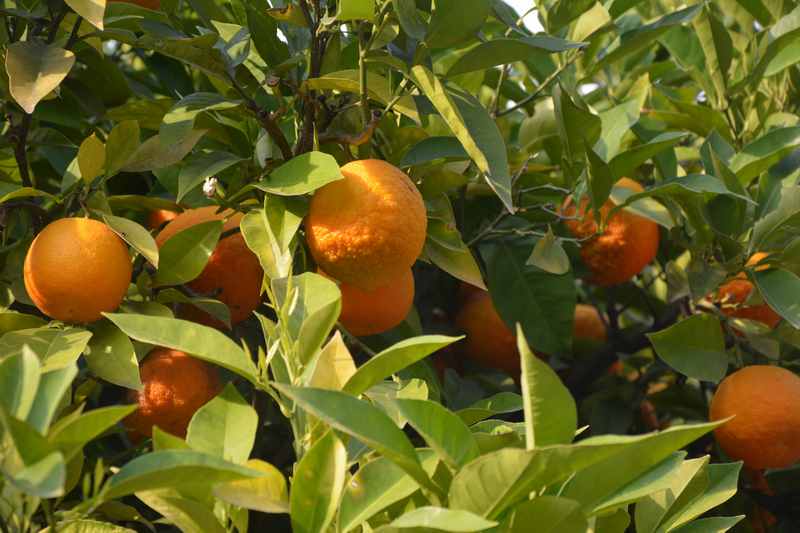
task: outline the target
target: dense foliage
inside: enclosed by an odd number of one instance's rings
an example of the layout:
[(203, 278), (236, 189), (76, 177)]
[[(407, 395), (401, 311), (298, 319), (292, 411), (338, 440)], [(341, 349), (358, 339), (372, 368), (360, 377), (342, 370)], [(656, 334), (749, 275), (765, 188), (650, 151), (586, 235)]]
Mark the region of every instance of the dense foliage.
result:
[[(249, 531), (659, 532), (794, 531), (800, 523), (798, 465), (762, 470), (756, 459), (745, 469), (714, 442), (708, 405), (720, 380), (741, 367), (767, 364), (800, 371), (800, 115), (798, 111), (800, 5), (794, 0), (636, 1), (537, 0), (534, 4), (545, 32), (533, 34), (504, 0), (0, 0), (0, 106), (0, 532)], [(346, 287), (320, 272), (307, 218), (314, 193), (341, 180), (347, 162), (381, 159), (407, 172), (424, 201), (428, 225), (412, 223), (413, 199), (403, 206), (402, 225), (380, 208), (390, 239), (425, 242), (404, 292), (384, 298), (380, 315), (392, 323), (391, 305), (415, 291), (414, 306), (400, 325), (380, 334), (359, 337), (339, 320)], [(800, 408), (765, 382), (740, 398), (800, 455)], [(141, 409), (134, 433), (130, 416), (144, 381), (175, 390), (189, 422), (185, 437)], [(106, 256), (86, 269), (76, 246), (115, 248), (108, 227), (132, 255), (132, 281), (118, 309), (111, 277), (124, 269)], [(241, 282), (264, 273), (258, 309), (237, 315), (243, 302), (197, 281), (213, 267), (215, 276)], [(164, 213), (205, 206), (224, 207), (227, 218), (207, 212), (181, 231), (157, 238)], [(599, 309), (602, 333), (586, 339), (578, 329), (578, 303)], [(230, 267), (216, 253), (224, 246), (236, 257), (253, 252), (258, 264)], [(356, 196), (330, 200), (369, 217), (372, 203)], [(33, 252), (44, 227), (64, 232), (48, 238), (58, 253)], [(185, 371), (168, 374), (173, 350), (192, 356)], [(588, 252), (602, 233), (618, 236), (598, 258)], [(86, 234), (80, 221), (52, 227), (52, 222), (85, 217), (103, 222)], [(465, 311), (484, 288), (490, 295), (473, 318)], [(158, 346), (166, 363), (147, 369), (142, 361)], [(102, 318), (75, 315), (78, 302)], [(384, 254), (385, 269), (400, 255)]]

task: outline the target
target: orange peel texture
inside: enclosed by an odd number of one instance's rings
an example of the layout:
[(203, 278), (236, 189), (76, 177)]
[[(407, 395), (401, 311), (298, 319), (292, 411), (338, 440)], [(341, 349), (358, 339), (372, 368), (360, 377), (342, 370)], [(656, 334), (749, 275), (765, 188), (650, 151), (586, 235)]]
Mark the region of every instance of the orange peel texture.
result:
[(216, 368), (180, 351), (163, 348), (156, 348), (147, 355), (140, 367), (140, 371), (143, 387), (142, 391), (130, 391), (129, 400), (138, 405), (138, 409), (125, 419), (124, 424), (135, 441), (151, 437), (154, 425), (171, 434), (184, 438), (189, 424), (195, 412), (218, 394), (222, 389)]
[(41, 312), (54, 319), (72, 323), (84, 323), (93, 322), (102, 318), (102, 312), (113, 312), (121, 303), (128, 289), (132, 274), (132, 265), (126, 244), (106, 225), (96, 220), (85, 218), (63, 218), (50, 223), (34, 239), (27, 253), (24, 264), (24, 283), (30, 298)]
[(376, 335), (389, 330), (400, 324), (407, 316), (413, 305), (415, 286), (412, 272), (409, 268), (398, 278), (386, 285), (373, 290), (365, 290), (351, 284), (340, 282), (339, 287), (342, 294), (342, 309), (339, 322), (352, 334), (358, 336)]
[(490, 294), (484, 291), (480, 294), (472, 296), (463, 306), (456, 317), (456, 326), (466, 334), (466, 339), (461, 343), (461, 348), (466, 356), (477, 363), (489, 368), (493, 368), (504, 371), (513, 377), (518, 377), (520, 370), (520, 361), (515, 334), (506, 324), (495, 309)]
[[(573, 236), (580, 239), (589, 239), (581, 243), (581, 257), (591, 273), (589, 281), (599, 286), (612, 286), (627, 282), (643, 270), (655, 257), (658, 250), (660, 234), (657, 224), (647, 219), (624, 210), (620, 210), (608, 221), (608, 215), (615, 204), (610, 198), (600, 209), (600, 217), (606, 221), (605, 231), (597, 236), (598, 225), (589, 206), (588, 198), (583, 199), (579, 208), (576, 207), (571, 196), (566, 199), (562, 209), (562, 214), (567, 217), (579, 217), (565, 220), (565, 225)], [(622, 178), (615, 184), (638, 193), (644, 190), (639, 183), (628, 178)]]
[(709, 419), (713, 421), (719, 421), (735, 415), (735, 417), (715, 430), (715, 437), (720, 446), (730, 458), (744, 461), (745, 466), (751, 469), (784, 468), (800, 461), (800, 377), (788, 370), (779, 367), (764, 365), (756, 365), (743, 368), (726, 377), (720, 384), (711, 402)]
[(412, 266), (421, 252), (426, 238), (427, 222), (425, 205), (419, 192), (407, 175), (396, 167), (384, 161), (371, 159), (350, 162), (340, 169), (345, 178), (328, 184), (314, 193), (305, 226), (308, 245), (315, 260), (321, 269), (337, 280), (367, 290), (374, 290), (398, 278)]

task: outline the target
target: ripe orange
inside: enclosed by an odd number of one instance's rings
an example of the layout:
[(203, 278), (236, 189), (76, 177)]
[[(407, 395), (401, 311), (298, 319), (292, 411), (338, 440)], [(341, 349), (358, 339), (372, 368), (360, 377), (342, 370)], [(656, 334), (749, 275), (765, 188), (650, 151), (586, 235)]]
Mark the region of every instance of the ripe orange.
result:
[(756, 365), (743, 368), (730, 375), (721, 382), (711, 402), (709, 418), (714, 422), (735, 415), (733, 419), (715, 430), (715, 437), (726, 454), (735, 459), (744, 461), (745, 466), (752, 469), (783, 468), (800, 461), (800, 377), (788, 370), (776, 366)]
[(484, 366), (501, 370), (515, 377), (520, 374), (520, 359), (515, 335), (498, 314), (493, 304), (490, 294), (485, 291), (469, 299), (460, 310), (456, 318), (456, 325), (467, 335), (461, 347), (467, 357)]
[(163, 209), (159, 209), (150, 212), (147, 219), (147, 227), (151, 229), (159, 229), (166, 223), (175, 219), (180, 214), (174, 211)]
[(365, 290), (347, 283), (340, 282), (339, 287), (342, 294), (342, 311), (339, 319), (343, 326), (352, 334), (358, 336), (376, 335), (392, 329), (405, 319), (412, 307), (415, 289), (413, 273), (408, 269), (400, 277), (386, 285), (373, 290)]
[(93, 322), (103, 317), (101, 313), (115, 310), (120, 304), (128, 289), (132, 274), (132, 265), (126, 244), (106, 225), (96, 220), (85, 218), (64, 218), (55, 221), (44, 228), (33, 241), (27, 253), (24, 264), (24, 283), (30, 297), (38, 309), (49, 317), (66, 322), (81, 323)]
[(594, 306), (583, 304), (577, 304), (575, 309), (573, 335), (573, 339), (581, 341), (590, 341), (596, 343), (605, 343), (607, 339), (607, 333), (606, 326), (599, 312)]
[(157, 426), (161, 429), (175, 436), (185, 437), (188, 425), (195, 412), (218, 394), (221, 389), (219, 378), (216, 369), (203, 361), (189, 356), (183, 352), (164, 348), (155, 348), (146, 357), (139, 368), (143, 385), (142, 391), (130, 391), (129, 396), (130, 401), (138, 404), (138, 409), (126, 418), (124, 423), (135, 440), (151, 437), (153, 426)]
[[(260, 303), (263, 271), (257, 258), (247, 246), (241, 233), (236, 233), (220, 240), (201, 274), (187, 285), (200, 294), (208, 295), (226, 304), (230, 310), (232, 324), (239, 323), (248, 317)], [(224, 220), (223, 233), (238, 228), (242, 215), (229, 210), (218, 213), (215, 205), (184, 211), (168, 224), (156, 237), (157, 244), (161, 246), (171, 237), (179, 232), (197, 224), (214, 220)], [(221, 327), (219, 321), (193, 308), (188, 308), (181, 313), (188, 318), (217, 327)]]
[(426, 210), (420, 193), (405, 173), (387, 162), (373, 159), (350, 162), (341, 168), (344, 179), (327, 184), (314, 193), (305, 226), (308, 244), (312, 254), (319, 267), (337, 280), (369, 290), (386, 285), (406, 272), (413, 264), (421, 252), (425, 241), (427, 225)]
[[(600, 286), (611, 286), (626, 282), (643, 270), (656, 256), (659, 243), (659, 229), (656, 223), (637, 215), (624, 210), (618, 211), (611, 219), (606, 221), (605, 231), (597, 236), (598, 225), (588, 204), (588, 198), (583, 199), (579, 209), (575, 206), (571, 196), (566, 199), (561, 212), (567, 217), (580, 217), (574, 220), (565, 220), (565, 225), (574, 236), (581, 239), (589, 238), (581, 244), (581, 257), (591, 272), (590, 282)], [(644, 190), (640, 184), (628, 178), (621, 178), (616, 185), (627, 188), (637, 193)], [(605, 220), (615, 204), (610, 198), (600, 210), (600, 217)]]
[(153, 10), (160, 10), (160, 0), (109, 0), (109, 2), (115, 2), (128, 3), (138, 5), (145, 8)]
[[(743, 305), (749, 298), (755, 288), (753, 283), (749, 281), (744, 273), (740, 273), (736, 278), (722, 285), (718, 290), (715, 300), (722, 305), (720, 309), (727, 316), (761, 322), (771, 329), (776, 327), (782, 319), (768, 304), (762, 304), (749, 306)], [(755, 266), (768, 256), (764, 253), (756, 253), (747, 261), (747, 266)], [(756, 268), (757, 271), (768, 267), (764, 265)]]

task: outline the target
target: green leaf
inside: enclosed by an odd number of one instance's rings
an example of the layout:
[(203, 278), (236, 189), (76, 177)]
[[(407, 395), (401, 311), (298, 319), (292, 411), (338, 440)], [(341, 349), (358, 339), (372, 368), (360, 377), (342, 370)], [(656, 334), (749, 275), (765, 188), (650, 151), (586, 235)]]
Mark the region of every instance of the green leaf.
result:
[(178, 163), (186, 157), (205, 134), (207, 130), (192, 130), (177, 143), (168, 144), (158, 135), (154, 135), (141, 144), (121, 169), (127, 172), (144, 172), (163, 169)]
[(157, 268), (159, 263), (159, 252), (155, 241), (148, 230), (132, 220), (126, 218), (113, 216), (102, 212), (102, 217), (105, 223), (121, 238), (130, 245), (138, 252), (152, 265)]
[(48, 323), (38, 316), (21, 313), (14, 311), (5, 311), (0, 313), (0, 337), (8, 332), (24, 329), (34, 329), (44, 326)]
[[(419, 489), (418, 483), (398, 466), (384, 457), (380, 457), (362, 465), (347, 485), (341, 501), (339, 519), (341, 532), (347, 533), (391, 505), (408, 497)], [(418, 456), (424, 470), (429, 476), (433, 475), (438, 463), (437, 454), (430, 450), (417, 450)]]
[(629, 176), (643, 163), (664, 151), (678, 144), (686, 138), (686, 134), (678, 132), (667, 132), (657, 136), (648, 142), (634, 147), (620, 153), (613, 157), (609, 164), (614, 181), (622, 177)]
[(242, 161), (243, 159), (227, 152), (217, 151), (200, 152), (187, 158), (184, 165), (181, 169), (178, 179), (178, 192), (176, 201), (180, 202), (185, 196), (203, 183), (205, 179), (213, 176)]
[(36, 398), (26, 418), (26, 422), (43, 435), (46, 434), (57, 411), (63, 405), (62, 401), (65, 395), (71, 388), (73, 381), (78, 374), (78, 366), (73, 364), (42, 374), (36, 393)]
[(457, 411), (458, 416), (469, 425), (493, 416), (521, 411), (524, 409), (523, 401), (522, 397), (518, 394), (510, 392), (502, 392), (478, 401), (469, 407)]
[(164, 488), (193, 488), (213, 485), (217, 483), (258, 477), (258, 472), (201, 452), (186, 450), (164, 450), (142, 455), (128, 462), (114, 475), (110, 478), (104, 488), (103, 497), (104, 501), (118, 499), (130, 494)]
[[(419, 114), (413, 98), (409, 95), (403, 95), (395, 102), (395, 92), (394, 88), (388, 79), (368, 70), (367, 79), (368, 96), (384, 105), (388, 105), (390, 101), (395, 103), (393, 109), (407, 116), (416, 122), (419, 122)], [(321, 77), (307, 79), (304, 83), (305, 88), (320, 90), (333, 90), (360, 94), (360, 78), (358, 69), (351, 69), (328, 73)]]
[(723, 533), (731, 529), (740, 522), (745, 519), (745, 515), (730, 517), (715, 517), (700, 519), (673, 530), (671, 533)]
[(218, 484), (214, 486), (213, 492), (216, 497), (229, 504), (248, 509), (268, 513), (288, 513), (290, 509), (288, 488), (286, 480), (281, 472), (274, 466), (258, 459), (252, 459), (244, 465), (262, 473), (260, 477)]
[(83, 141), (79, 149), (77, 157), (82, 179), (83, 178), (86, 183), (90, 183), (97, 177), (101, 175), (106, 163), (106, 156), (105, 145), (97, 138), (94, 133)]
[(125, 334), (112, 324), (106, 321), (101, 321), (94, 327), (92, 337), (84, 354), (84, 358), (89, 366), (89, 370), (96, 376), (110, 383), (131, 389), (142, 390), (142, 381), (139, 375), (139, 363), (133, 345)]
[(621, 146), (624, 135), (631, 130), (632, 126), (638, 122), (640, 115), (640, 101), (634, 97), (624, 102), (600, 113), (599, 116), (601, 120), (601, 135), (594, 147), (594, 151), (605, 161), (609, 161), (618, 154)]
[(503, 241), (482, 247), (481, 251), (486, 262), (489, 288), (495, 308), (509, 328), (513, 328), (516, 323), (520, 323), (528, 340), (535, 350), (551, 355), (570, 352), (571, 342), (576, 296), (574, 281), (571, 273), (560, 275), (549, 274), (525, 264), (528, 258), (527, 250), (521, 246), (513, 246)]
[(418, 41), (424, 40), (427, 30), (427, 24), (420, 15), (417, 10), (416, 4), (415, 0), (392, 0), (393, 7), (403, 31), (409, 36)]
[(479, 450), (474, 438), (469, 429), (459, 417), (438, 403), (428, 400), (406, 399), (397, 398), (393, 402), (401, 414), (408, 422), (425, 440), (429, 446), (437, 452), (447, 465), (456, 470), (475, 458), (479, 456)]
[(138, 149), (140, 145), (140, 132), (139, 123), (135, 120), (126, 120), (121, 122), (113, 128), (108, 137), (106, 145), (105, 175), (109, 178), (117, 174), (120, 170), (126, 166)]
[(558, 134), (571, 159), (583, 159), (582, 155), (587, 149), (595, 144), (600, 136), (602, 128), (602, 122), (600, 117), (577, 105), (571, 96), (565, 91), (561, 85), (557, 84), (553, 90), (553, 100)]
[(438, 335), (427, 335), (406, 339), (397, 343), (374, 356), (360, 367), (345, 384), (344, 391), (356, 396), (361, 394), (385, 379), (446, 346), (464, 337), (450, 337)]
[(58, 422), (47, 437), (51, 444), (63, 453), (65, 461), (69, 461), (79, 454), (84, 446), (105, 432), (137, 409), (137, 405), (125, 405), (121, 406), (113, 406), (94, 409), (74, 418), (70, 418), (64, 423)]
[(8, 77), (10, 94), (26, 113), (32, 114), (38, 103), (49, 94), (56, 89), (67, 76), (75, 62), (75, 56), (72, 52), (53, 45), (46, 45), (39, 41), (21, 41), (8, 45), (6, 51), (5, 66)]
[(330, 340), (319, 352), (312, 364), (307, 367), (301, 382), (311, 387), (334, 390), (342, 390), (346, 382), (356, 371), (355, 362), (342, 337), (341, 333), (336, 331)]
[(184, 533), (225, 533), (226, 529), (222, 526), (207, 502), (201, 502), (183, 495), (177, 490), (170, 488), (140, 491), (135, 494), (140, 500), (163, 516), (165, 520)]
[(573, 500), (551, 495), (544, 495), (520, 504), (514, 508), (510, 522), (509, 533), (525, 533), (532, 524), (537, 524), (537, 533), (584, 533), (588, 527), (587, 519), (581, 510), (579, 503)]
[(453, 159), (462, 160), (469, 159), (469, 156), (458, 139), (451, 136), (435, 136), (423, 139), (408, 150), (399, 164), (400, 167), (405, 168), (429, 163), (438, 159)]
[(500, 38), (483, 42), (467, 51), (451, 66), (447, 72), (448, 77), (491, 68), (495, 66), (528, 60), (538, 54), (563, 52), (572, 49), (579, 49), (585, 46), (585, 43), (578, 43), (547, 35), (540, 34), (516, 39)]
[(284, 320), (292, 339), (297, 341), (297, 356), (301, 364), (306, 365), (326, 340), (339, 317), (341, 309), (341, 293), (335, 282), (323, 276), (311, 272), (307, 272), (298, 276), (273, 280), (272, 286)]
[(268, 278), (273, 279), (288, 277), (291, 269), (292, 257), (290, 244), (299, 227), (303, 217), (303, 212), (295, 202), (274, 196), (266, 196), (264, 210), (250, 211), (245, 215), (240, 223), (241, 232), (249, 248), (256, 254), (262, 267)]
[(594, 65), (595, 72), (624, 58), (645, 49), (653, 43), (662, 35), (673, 27), (691, 22), (695, 18), (702, 8), (704, 4), (696, 4), (681, 10), (673, 12), (650, 24), (638, 27), (622, 34), (609, 48), (605, 56)]
[(426, 204), (428, 208), (428, 225), (424, 255), (440, 268), (460, 280), (485, 290), (482, 274), (470, 249), (463, 241), (457, 225), (450, 201), (446, 194), (441, 194), (436, 197), (428, 200)]
[(220, 394), (204, 405), (194, 414), (188, 427), (186, 441), (193, 449), (217, 456), (231, 462), (241, 464), (247, 460), (254, 444), (258, 421), (258, 414), (241, 396), (232, 384), (228, 383)]
[(384, 412), (363, 401), (343, 392), (309, 388), (300, 388), (277, 384), (272, 384), (278, 391), (287, 396), (308, 412), (321, 419), (335, 429), (356, 438), (402, 468), (422, 486), (437, 493), (441, 492), (423, 469), (411, 443), (405, 435)]
[(483, 455), (466, 466), (454, 476), (449, 493), (450, 508), (463, 509), (491, 519), (498, 516), (512, 505), (527, 498), (531, 492), (565, 479), (579, 472), (590, 472), (593, 467), (603, 471), (604, 478), (586, 475), (582, 483), (577, 486), (574, 480), (565, 488), (563, 496), (590, 503), (589, 499), (583, 500), (584, 492), (596, 489), (599, 494), (606, 495), (614, 491), (619, 483), (624, 483), (625, 476), (616, 474), (611, 466), (622, 472), (634, 474), (632, 478), (661, 461), (674, 451), (710, 431), (719, 423), (674, 427), (660, 433), (638, 436), (615, 437), (605, 436), (589, 438), (575, 444), (543, 447), (530, 451), (512, 448), (506, 448)]
[(153, 281), (158, 285), (177, 285), (185, 283), (198, 277), (205, 267), (219, 240), (223, 226), (221, 221), (215, 220), (194, 225), (175, 234), (165, 241), (160, 250), (159, 268)]
[(800, 278), (792, 272), (782, 269), (772, 269), (765, 271), (757, 271), (753, 273), (753, 279), (760, 293), (768, 305), (791, 324), (795, 328), (800, 328)]
[(12, 416), (21, 420), (26, 420), (35, 400), (40, 381), (41, 371), (39, 360), (31, 350), (22, 350), (16, 354), (8, 355), (0, 360), (0, 405)]
[(183, 320), (155, 316), (128, 314), (108, 314), (104, 315), (126, 334), (137, 341), (182, 351), (186, 353), (229, 370), (253, 382), (257, 380), (257, 371), (254, 364), (234, 342), (218, 330)]
[(245, 2), (247, 17), (247, 25), (251, 31), (251, 38), (254, 45), (260, 56), (270, 67), (274, 67), (289, 59), (289, 51), (287, 45), (278, 38), (278, 25), (274, 18), (263, 12), (250, 2)]
[(778, 189), (773, 193), (775, 197), (774, 206), (770, 211), (766, 213), (755, 223), (749, 251), (781, 249), (786, 247), (797, 235), (797, 229), (800, 225), (800, 188), (793, 186), (785, 186)]
[(239, 100), (230, 100), (216, 93), (195, 93), (182, 98), (164, 115), (158, 135), (163, 145), (168, 146), (182, 142), (191, 134), (198, 116), (202, 113), (210, 111), (222, 111), (235, 108), (242, 104)]
[(548, 29), (552, 32), (556, 32), (568, 24), (582, 15), (586, 11), (594, 5), (594, 0), (557, 0), (554, 6), (548, 10), (547, 17)]
[(450, 47), (468, 39), (476, 34), (483, 24), (490, 12), (489, 2), (482, 0), (437, 0), (432, 13), (427, 34), (425, 40), (428, 46), (432, 48), (445, 48)]
[(728, 72), (731, 64), (734, 47), (728, 30), (707, 4), (701, 14), (693, 23), (693, 29), (696, 33), (705, 57), (704, 67), (708, 76), (712, 81), (714, 87), (716, 108), (724, 108), (727, 104), (727, 96)]
[(56, 329), (37, 329), (16, 330), (5, 334), (0, 340), (0, 354), (7, 356), (20, 353), (26, 347), (38, 356), (42, 365), (41, 371), (46, 372), (69, 366), (76, 362), (86, 347), (92, 335), (91, 332), (78, 328)]
[(724, 335), (718, 319), (711, 314), (702, 314), (689, 317), (676, 324), (656, 333), (648, 334), (650, 340), (659, 357), (677, 371), (692, 378), (717, 383), (725, 376), (728, 364), (728, 359), (725, 349)]
[(452, 510), (439, 507), (423, 506), (406, 513), (392, 521), (389, 527), (400, 529), (422, 528), (426, 530), (457, 532), (474, 532), (483, 531), (499, 524), (497, 522), (491, 521), (463, 510)]
[(557, 444), (566, 444), (572, 442), (577, 429), (577, 408), (574, 400), (553, 369), (546, 363), (532, 353), (524, 336), (521, 326), (517, 324), (516, 330), (517, 344), (521, 359), (521, 386), (525, 417), (526, 437), (527, 449), (532, 450), (539, 447)]
[(191, 297), (176, 289), (168, 288), (159, 291), (156, 299), (157, 303), (167, 305), (175, 303), (190, 305), (208, 314), (230, 328), (230, 310), (227, 305), (213, 298)]
[(65, 0), (68, 5), (80, 16), (100, 31), (104, 31), (104, 19), (106, 7), (106, 0)]
[[(429, 99), (480, 170), (485, 176), (488, 183), (509, 211), (514, 211), (511, 193), (511, 178), (504, 140), (495, 122), (476, 98), (459, 88), (452, 87), (448, 88), (429, 70), (420, 64), (412, 68), (412, 74), (415, 82)], [(457, 10), (463, 10), (463, 6)]]
[(301, 533), (322, 533), (328, 530), (336, 515), (347, 475), (347, 449), (332, 430), (328, 432), (307, 451), (297, 465), (292, 485), (291, 500), (291, 512), (292, 530)]
[[(58, 522), (58, 533), (136, 533), (135, 530), (100, 521), (88, 519), (81, 519), (79, 520), (64, 521)], [(53, 528), (42, 529), (42, 533), (54, 533)]]
[(686, 452), (675, 452), (669, 457), (636, 479), (629, 483), (600, 503), (594, 508), (593, 513), (600, 514), (637, 501), (648, 496), (671, 488), (674, 476), (678, 475), (683, 467)]
[(566, 274), (571, 269), (571, 264), (568, 257), (561, 244), (560, 240), (556, 238), (552, 231), (549, 227), (546, 235), (538, 240), (530, 256), (525, 264), (536, 267), (547, 273), (557, 275)]
[(375, 0), (340, 0), (338, 3), (338, 10), (335, 18), (340, 21), (357, 20), (366, 20), (372, 22), (375, 18)]
[(747, 145), (731, 159), (730, 166), (744, 185), (748, 185), (753, 179), (777, 163), (800, 146), (800, 127), (795, 126), (775, 129), (760, 137)]
[(270, 193), (287, 196), (297, 196), (307, 194), (314, 191), (327, 184), (344, 178), (337, 162), (333, 156), (320, 152), (312, 151), (295, 157), (271, 172), (269, 177), (256, 184), (256, 188)]
[(725, 464), (709, 464), (706, 468), (708, 473), (709, 481), (701, 496), (694, 498), (678, 512), (671, 515), (665, 523), (667, 530), (671, 531), (691, 521), (716, 507), (720, 506), (734, 496), (737, 492), (739, 476), (742, 466), (742, 462)]

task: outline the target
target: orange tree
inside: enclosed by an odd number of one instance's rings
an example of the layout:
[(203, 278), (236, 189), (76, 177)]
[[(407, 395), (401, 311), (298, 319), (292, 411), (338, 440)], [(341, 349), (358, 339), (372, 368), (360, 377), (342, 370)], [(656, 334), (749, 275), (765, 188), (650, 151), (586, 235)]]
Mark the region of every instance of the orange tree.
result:
[(529, 3), (543, 31), (533, 33), (505, 0), (0, 0), (0, 106), (0, 532), (239, 531), (570, 531), (617, 532), (794, 531), (800, 522), (797, 460), (800, 456), (800, 277), (800, 118), (798, 111), (800, 8), (795, 0), (635, 1), (538, 0)]

